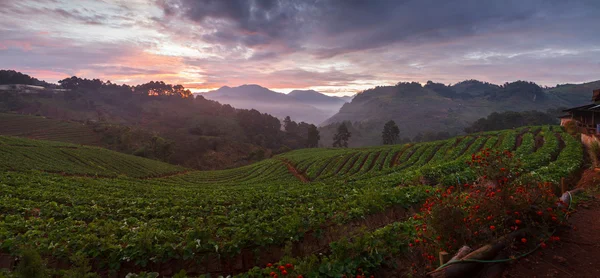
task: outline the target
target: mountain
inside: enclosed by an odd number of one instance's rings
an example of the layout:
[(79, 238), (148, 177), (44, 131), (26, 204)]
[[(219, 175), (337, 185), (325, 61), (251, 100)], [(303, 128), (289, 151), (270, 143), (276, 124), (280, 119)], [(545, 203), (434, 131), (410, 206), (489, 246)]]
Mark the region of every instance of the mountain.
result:
[(580, 84), (566, 84), (558, 85), (554, 87), (547, 89), (547, 92), (561, 99), (579, 104), (586, 104), (590, 102), (593, 90), (600, 89), (600, 80), (596, 81)]
[(433, 132), (447, 132), (451, 134), (461, 134), (466, 126), (478, 119), (486, 116), (493, 112), (538, 110), (542, 111), (564, 107), (569, 107), (589, 103), (593, 88), (600, 88), (600, 81), (577, 85), (569, 84), (545, 89), (532, 82), (520, 81), (499, 85), (473, 80), (468, 80), (450, 86), (429, 81), (424, 86), (419, 83), (399, 83), (394, 86), (382, 86), (367, 90), (354, 97), (351, 103), (344, 104), (339, 112), (324, 122), (321, 128), (321, 144), (328, 146), (340, 122), (350, 122), (353, 134), (350, 142), (350, 146), (381, 145), (381, 131), (386, 121), (394, 120), (400, 128), (402, 137), (412, 138), (420, 133)]
[(294, 98), (299, 101), (312, 106), (329, 113), (328, 116), (332, 116), (339, 111), (339, 110), (346, 102), (350, 102), (353, 96), (346, 97), (342, 97), (328, 96), (313, 90), (294, 90), (287, 95)]
[(295, 121), (299, 122), (303, 121), (308, 123), (319, 124), (334, 114), (346, 102), (342, 99), (327, 96), (314, 91), (297, 91), (293, 94), (287, 94), (279, 93), (257, 85), (243, 85), (238, 87), (231, 87), (225, 86), (213, 91), (201, 94), (205, 98), (217, 101), (223, 104), (228, 104), (236, 108), (249, 109), (255, 109), (265, 113), (271, 114), (281, 119), (289, 115)]

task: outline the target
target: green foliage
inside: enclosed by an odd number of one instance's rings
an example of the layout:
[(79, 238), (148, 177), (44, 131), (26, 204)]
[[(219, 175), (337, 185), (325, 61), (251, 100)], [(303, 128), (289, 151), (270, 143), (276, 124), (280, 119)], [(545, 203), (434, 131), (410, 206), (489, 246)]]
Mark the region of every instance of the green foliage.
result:
[(16, 268), (15, 272), (19, 278), (45, 278), (49, 277), (48, 272), (46, 268), (45, 263), (38, 252), (32, 249), (25, 249), (21, 251), (20, 260)]
[(559, 124), (555, 114), (536, 111), (525, 111), (521, 112), (507, 111), (505, 112), (493, 112), (485, 118), (480, 119), (471, 124), (471, 126), (465, 128), (465, 132), (472, 133), (486, 131), (501, 130), (515, 128), (525, 126), (555, 124)]
[(399, 137), (400, 131), (398, 127), (394, 121), (390, 120), (385, 124), (382, 132), (382, 136), (383, 144), (386, 145), (390, 145), (395, 144), (399, 141)]
[(346, 125), (346, 123), (343, 123), (338, 126), (337, 133), (336, 133), (333, 138), (333, 147), (348, 147), (348, 141), (352, 135), (349, 131)]
[(184, 171), (184, 168), (157, 161), (124, 154), (100, 148), (84, 146), (55, 142), (34, 140), (0, 136), (0, 170), (8, 170), (27, 171), (34, 170), (71, 175), (79, 175), (113, 177), (120, 175), (125, 175), (133, 177), (149, 177), (165, 175)]
[[(582, 164), (582, 145), (558, 127), (543, 127), (539, 134), (544, 142), (534, 153), (529, 142), (538, 127), (531, 127), (526, 130), (512, 130), (485, 133), (446, 140), (410, 145), (398, 145), (356, 149), (350, 148), (311, 149), (290, 151), (248, 166), (218, 171), (194, 171), (164, 178), (140, 179), (168, 171), (141, 158), (126, 156), (103, 150), (60, 143), (0, 137), (0, 153), (10, 153), (0, 164), (5, 166), (0, 177), (0, 252), (17, 255), (22, 245), (33, 246), (39, 254), (69, 261), (74, 267), (63, 275), (73, 277), (90, 275), (90, 262), (101, 262), (99, 268), (116, 270), (127, 261), (146, 271), (154, 264), (177, 260), (202, 259), (207, 253), (226, 259), (237, 256), (242, 250), (299, 243), (309, 231), (317, 232), (328, 224), (343, 224), (396, 207), (410, 208), (421, 203), (432, 194), (433, 189), (422, 184), (443, 184), (449, 186), (472, 181), (482, 174), (497, 180), (491, 173), (481, 174), (468, 167), (467, 161), (473, 159), (473, 153), (490, 148), (520, 152), (524, 177), (530, 172), (541, 180), (554, 182), (575, 173)], [(339, 277), (345, 274), (371, 273), (387, 261), (386, 257), (406, 252), (410, 243), (416, 237), (411, 221), (390, 224), (374, 231), (358, 231), (352, 240), (336, 240), (327, 254), (296, 258), (282, 258), (282, 264), (293, 263), (295, 272), (310, 277)], [(71, 173), (106, 173), (109, 178), (95, 177), (70, 177), (36, 171), (30, 169)], [(310, 179), (311, 183), (301, 183), (287, 168), (281, 160), (288, 162)], [(263, 277), (264, 269), (256, 268), (241, 277)], [(516, 133), (525, 131), (523, 144), (515, 151)], [(560, 149), (559, 138), (566, 144)]]

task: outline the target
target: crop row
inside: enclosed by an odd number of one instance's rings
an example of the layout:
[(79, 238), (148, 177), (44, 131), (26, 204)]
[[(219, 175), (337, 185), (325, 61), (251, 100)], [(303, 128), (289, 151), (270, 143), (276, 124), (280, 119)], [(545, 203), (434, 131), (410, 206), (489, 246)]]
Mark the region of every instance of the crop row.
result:
[(0, 170), (7, 171), (37, 170), (41, 171), (62, 173), (70, 175), (81, 175), (115, 177), (119, 175), (125, 175), (133, 177), (147, 177), (158, 176), (183, 171), (184, 168), (175, 166), (157, 161), (142, 158), (123, 154), (99, 148), (71, 145), (60, 143), (47, 143), (40, 141), (0, 137)]

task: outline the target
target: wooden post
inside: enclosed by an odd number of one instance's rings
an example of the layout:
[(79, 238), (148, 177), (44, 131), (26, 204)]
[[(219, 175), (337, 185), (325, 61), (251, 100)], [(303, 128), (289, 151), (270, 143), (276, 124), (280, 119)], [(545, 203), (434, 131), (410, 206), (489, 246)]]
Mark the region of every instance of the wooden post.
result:
[(439, 252), (439, 256), (440, 266), (446, 263), (450, 258), (450, 254), (444, 251), (440, 251), (442, 252)]
[(563, 176), (561, 179), (561, 194), (564, 194), (567, 190), (565, 182), (565, 178)]

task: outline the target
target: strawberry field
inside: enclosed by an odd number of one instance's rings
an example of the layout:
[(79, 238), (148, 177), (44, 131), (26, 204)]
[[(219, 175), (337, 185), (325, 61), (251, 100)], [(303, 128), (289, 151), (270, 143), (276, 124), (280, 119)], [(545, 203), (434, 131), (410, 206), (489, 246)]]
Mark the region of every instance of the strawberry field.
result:
[(244, 277), (261, 277), (289, 275), (295, 277), (341, 277), (345, 275), (371, 276), (402, 254), (411, 253), (409, 246), (416, 236), (410, 210), (418, 208), (435, 190), (434, 186), (448, 187), (476, 181), (478, 175), (467, 163), (474, 153), (487, 149), (512, 151), (522, 162), (524, 171), (543, 180), (556, 183), (563, 177), (573, 176), (581, 167), (583, 154), (581, 143), (557, 127), (545, 126), (469, 135), (436, 142), (351, 149), (310, 149), (288, 152), (252, 165), (221, 171), (189, 171), (180, 167), (91, 147), (0, 136), (0, 267), (12, 268), (23, 250), (34, 250), (47, 260), (50, 268), (59, 276), (85, 262), (91, 272), (104, 276), (123, 277), (129, 273), (154, 272), (169, 277), (184, 269), (190, 276), (235, 274)]

